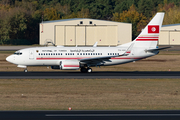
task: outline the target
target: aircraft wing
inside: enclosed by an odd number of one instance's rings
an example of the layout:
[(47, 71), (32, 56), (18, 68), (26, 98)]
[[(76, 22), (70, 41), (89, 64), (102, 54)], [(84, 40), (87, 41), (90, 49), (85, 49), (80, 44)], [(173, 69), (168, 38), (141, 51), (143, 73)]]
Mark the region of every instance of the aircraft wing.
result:
[(119, 55), (115, 55), (117, 56), (107, 56), (99, 57), (95, 57), (89, 58), (79, 59), (80, 62), (93, 62), (102, 61), (106, 61), (114, 57), (119, 57)]
[(79, 59), (80, 62), (99, 62), (106, 61), (112, 58), (122, 56), (128, 56), (130, 54), (134, 44), (133, 42), (129, 47), (123, 54), (119, 55), (109, 56), (97, 57), (89, 58)]

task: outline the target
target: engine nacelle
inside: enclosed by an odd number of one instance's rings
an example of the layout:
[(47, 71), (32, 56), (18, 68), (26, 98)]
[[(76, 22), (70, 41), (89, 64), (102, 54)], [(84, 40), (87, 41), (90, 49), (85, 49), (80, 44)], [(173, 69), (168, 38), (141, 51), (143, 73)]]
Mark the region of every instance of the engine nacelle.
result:
[(75, 60), (68, 60), (64, 61), (61, 61), (59, 66), (51, 66), (52, 69), (56, 69), (69, 70), (78, 70), (80, 66), (80, 65), (79, 61)]
[(80, 65), (79, 61), (75, 60), (65, 60), (67, 61), (62, 61), (60, 65), (61, 70), (62, 69), (71, 70), (78, 70), (80, 66)]

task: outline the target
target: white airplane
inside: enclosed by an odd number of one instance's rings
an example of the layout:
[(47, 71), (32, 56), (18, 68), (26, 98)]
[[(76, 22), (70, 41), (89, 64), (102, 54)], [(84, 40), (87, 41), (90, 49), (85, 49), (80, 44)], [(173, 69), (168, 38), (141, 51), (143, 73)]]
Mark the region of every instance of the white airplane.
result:
[(22, 49), (17, 51), (12, 55), (9, 56), (5, 59), (9, 62), (18, 65), (16, 66), (22, 68), (26, 69), (23, 71), (27, 72), (27, 66), (51, 66), (52, 69), (71, 70), (75, 70), (80, 69), (81, 72), (92, 72), (92, 69), (89, 67), (100, 66), (105, 66), (122, 64), (131, 62), (143, 59), (148, 57), (153, 56), (159, 53), (159, 50), (168, 48), (170, 47), (158, 48), (157, 47), (157, 43), (159, 38), (159, 34), (162, 24), (164, 16), (164, 13), (160, 12), (155, 15), (155, 16), (143, 30), (135, 40), (129, 43), (128, 43), (114, 47), (97, 47), (96, 48), (97, 44), (96, 42), (93, 47), (65, 47), (61, 46), (53, 47), (38, 47)]

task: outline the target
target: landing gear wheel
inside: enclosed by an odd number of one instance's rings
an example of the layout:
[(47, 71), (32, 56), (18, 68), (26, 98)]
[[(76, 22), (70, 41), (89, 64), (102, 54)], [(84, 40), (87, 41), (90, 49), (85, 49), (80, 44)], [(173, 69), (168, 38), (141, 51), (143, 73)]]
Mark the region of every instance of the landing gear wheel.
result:
[(83, 73), (86, 73), (87, 71), (87, 69), (83, 67), (79, 70)]
[(26, 70), (25, 68), (24, 72), (28, 72), (27, 68)]
[(91, 68), (87, 68), (87, 72), (90, 73), (92, 72), (92, 69)]

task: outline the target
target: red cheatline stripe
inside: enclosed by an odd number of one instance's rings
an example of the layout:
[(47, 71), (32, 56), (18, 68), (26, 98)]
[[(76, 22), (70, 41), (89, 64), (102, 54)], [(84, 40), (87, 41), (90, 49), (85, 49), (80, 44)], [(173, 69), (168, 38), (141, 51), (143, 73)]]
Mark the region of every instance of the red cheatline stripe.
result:
[(136, 39), (136, 41), (158, 41), (158, 39)]
[(61, 60), (74, 59), (84, 59), (82, 58), (35, 58), (38, 60)]
[(123, 57), (125, 58), (119, 57), (115, 58), (110, 58), (113, 59), (143, 59), (141, 58), (129, 58), (125, 57), (127, 58)]
[(79, 67), (79, 65), (64, 65), (64, 67)]
[(137, 37), (140, 38), (160, 38), (158, 37)]
[(127, 51), (126, 53), (131, 53), (131, 51)]
[[(36, 58), (36, 60), (64, 60), (69, 59), (67, 60), (72, 59), (74, 59), (72, 60), (77, 59), (83, 59), (81, 58)], [(113, 59), (143, 59), (141, 58), (137, 58), (123, 57), (116, 57), (114, 58), (110, 58)]]

